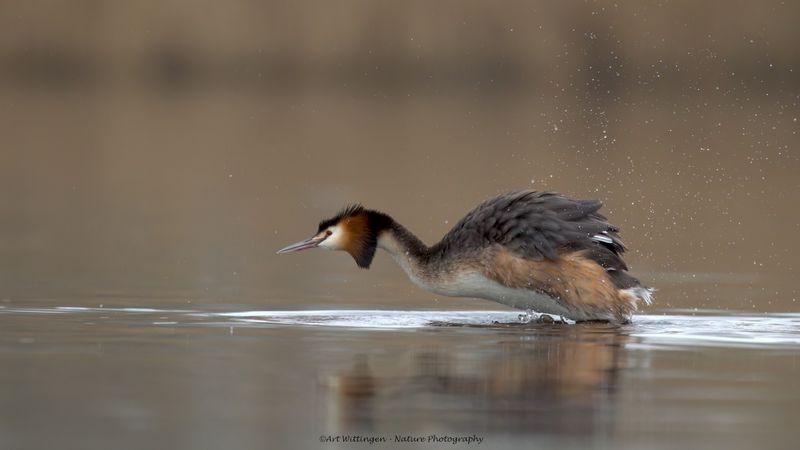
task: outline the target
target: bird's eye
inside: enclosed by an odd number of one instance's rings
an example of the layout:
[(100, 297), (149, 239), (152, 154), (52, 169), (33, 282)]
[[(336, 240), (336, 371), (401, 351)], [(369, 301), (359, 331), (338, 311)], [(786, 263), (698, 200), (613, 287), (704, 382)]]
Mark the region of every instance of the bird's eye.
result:
[(326, 236), (329, 236), (333, 234), (331, 230), (326, 230)]

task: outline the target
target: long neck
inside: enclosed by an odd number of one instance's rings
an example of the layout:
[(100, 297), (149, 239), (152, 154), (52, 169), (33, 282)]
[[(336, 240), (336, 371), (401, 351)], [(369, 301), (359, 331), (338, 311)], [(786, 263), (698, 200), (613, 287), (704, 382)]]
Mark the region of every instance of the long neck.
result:
[(412, 280), (416, 281), (425, 276), (427, 267), (430, 261), (430, 249), (419, 239), (414, 234), (398, 223), (392, 220), (390, 226), (380, 233), (377, 244), (378, 247), (388, 252), (407, 274)]

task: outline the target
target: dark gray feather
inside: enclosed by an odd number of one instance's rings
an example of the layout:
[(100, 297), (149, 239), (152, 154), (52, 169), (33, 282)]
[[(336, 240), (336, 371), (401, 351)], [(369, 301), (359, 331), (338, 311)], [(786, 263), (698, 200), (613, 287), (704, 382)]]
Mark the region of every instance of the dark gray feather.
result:
[[(596, 200), (574, 200), (552, 192), (523, 191), (504, 194), (484, 202), (471, 211), (448, 232), (438, 246), (440, 251), (445, 253), (453, 249), (481, 248), (496, 244), (502, 245), (519, 256), (534, 260), (558, 258), (559, 249), (588, 250), (587, 255), (605, 267), (623, 270), (627, 268), (619, 256), (626, 249), (617, 234), (618, 228), (608, 223), (605, 217), (598, 213), (603, 203)], [(591, 238), (599, 234), (611, 242), (599, 242)]]

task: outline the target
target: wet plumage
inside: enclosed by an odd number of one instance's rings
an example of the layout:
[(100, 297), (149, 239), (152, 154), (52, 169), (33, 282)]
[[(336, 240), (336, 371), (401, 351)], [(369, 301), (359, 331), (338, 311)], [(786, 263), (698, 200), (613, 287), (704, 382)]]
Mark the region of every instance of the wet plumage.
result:
[(516, 256), (533, 261), (558, 260), (561, 254), (582, 251), (587, 257), (606, 269), (619, 288), (624, 289), (638, 286), (640, 282), (627, 274), (628, 267), (620, 256), (627, 250), (618, 235), (619, 228), (608, 223), (606, 217), (598, 213), (603, 204), (596, 200), (574, 200), (552, 192), (523, 191), (501, 195), (488, 200), (474, 208), (447, 233), (438, 245), (443, 256), (468, 249), (483, 248), (499, 245)]
[(559, 315), (576, 320), (604, 320), (626, 323), (640, 301), (650, 302), (650, 291), (628, 273), (628, 268), (621, 256), (626, 249), (618, 235), (619, 230), (598, 212), (603, 204), (595, 200), (574, 200), (552, 192), (523, 191), (501, 195), (481, 203), (456, 224), (437, 244), (428, 247), (404, 227), (386, 214), (356, 205), (348, 207), (334, 218), (321, 222), (316, 237), (286, 248), (281, 253), (316, 246), (349, 252), (361, 267), (368, 268), (378, 247), (386, 250), (418, 286), (443, 295), (477, 297), (496, 301), (518, 308)]

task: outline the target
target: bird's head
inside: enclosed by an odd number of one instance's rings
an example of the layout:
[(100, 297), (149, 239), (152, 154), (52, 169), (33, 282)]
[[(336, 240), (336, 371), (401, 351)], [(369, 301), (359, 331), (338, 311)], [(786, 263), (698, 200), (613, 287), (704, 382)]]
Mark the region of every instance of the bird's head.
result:
[(380, 234), (391, 226), (392, 219), (387, 215), (378, 211), (368, 210), (360, 205), (356, 204), (347, 207), (330, 219), (321, 221), (315, 235), (308, 239), (288, 246), (278, 251), (278, 254), (293, 252), (317, 247), (330, 250), (344, 250), (350, 254), (360, 268), (369, 268), (374, 256), (377, 246), (377, 241)]

